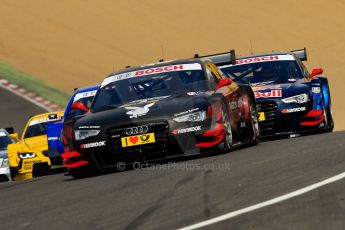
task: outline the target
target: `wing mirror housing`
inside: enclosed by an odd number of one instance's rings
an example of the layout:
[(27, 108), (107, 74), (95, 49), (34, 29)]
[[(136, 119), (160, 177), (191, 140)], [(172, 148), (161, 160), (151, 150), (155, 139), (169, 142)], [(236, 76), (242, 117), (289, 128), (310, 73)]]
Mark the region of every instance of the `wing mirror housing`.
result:
[(311, 73), (309, 77), (310, 78), (312, 78), (316, 76), (317, 75), (319, 75), (323, 73), (323, 69), (321, 68), (314, 68)]
[(232, 81), (230, 78), (224, 78), (226, 79), (221, 79), (218, 83), (217, 87), (218, 89), (224, 87), (224, 86), (228, 86), (231, 85)]
[(14, 133), (10, 134), (10, 136), (13, 140), (18, 141), (19, 141), (19, 137), (18, 133)]
[(74, 110), (78, 110), (86, 112), (90, 111), (89, 110), (82, 102), (73, 102), (71, 108)]

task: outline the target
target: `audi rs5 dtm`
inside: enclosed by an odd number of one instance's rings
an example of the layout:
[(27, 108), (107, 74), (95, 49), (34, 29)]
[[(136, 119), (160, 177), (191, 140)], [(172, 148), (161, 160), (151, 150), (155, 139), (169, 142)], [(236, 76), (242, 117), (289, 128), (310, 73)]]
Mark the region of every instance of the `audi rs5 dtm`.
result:
[(291, 135), (323, 131), (328, 132), (333, 130), (334, 125), (331, 108), (331, 98), (329, 86), (327, 78), (321, 75), (324, 71), (320, 68), (314, 68), (310, 74), (302, 61), (307, 61), (307, 56), (306, 49), (296, 50), (297, 51), (264, 54), (237, 58), (235, 63), (224, 62), (227, 58), (223, 55), (223, 61), (218, 58), (217, 63), (218, 67), (233, 80), (239, 83), (245, 83), (250, 84), (254, 92), (259, 112), (259, 124), (262, 136), (267, 137), (276, 135), (287, 134)]
[(255, 142), (258, 134), (257, 116), (254, 95), (249, 86), (239, 85), (223, 75), (212, 62), (202, 59), (192, 59), (169, 62), (164, 62), (138, 67), (129, 68), (111, 75), (104, 79), (93, 101), (90, 112), (74, 123), (74, 139), (71, 151), (63, 154), (64, 163), (73, 177), (81, 177), (85, 171), (100, 170), (116, 166), (120, 162), (129, 163), (135, 161), (147, 161), (214, 151), (227, 151), (233, 147), (244, 143)]

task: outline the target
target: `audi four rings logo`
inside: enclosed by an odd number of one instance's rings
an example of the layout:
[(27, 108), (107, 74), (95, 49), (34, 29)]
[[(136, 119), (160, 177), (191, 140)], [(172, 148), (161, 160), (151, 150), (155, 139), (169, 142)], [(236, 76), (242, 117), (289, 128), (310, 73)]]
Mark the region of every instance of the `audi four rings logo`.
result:
[(149, 128), (147, 127), (149, 126), (137, 126), (139, 127), (135, 127), (127, 128), (125, 131), (125, 132), (127, 135), (131, 135), (142, 134), (147, 133)]

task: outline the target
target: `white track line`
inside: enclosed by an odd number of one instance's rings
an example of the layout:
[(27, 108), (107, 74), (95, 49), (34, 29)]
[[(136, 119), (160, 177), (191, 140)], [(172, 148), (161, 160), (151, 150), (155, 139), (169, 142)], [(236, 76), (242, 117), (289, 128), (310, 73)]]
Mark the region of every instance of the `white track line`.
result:
[(211, 225), (222, 221), (227, 220), (240, 215), (243, 214), (260, 209), (261, 208), (275, 204), (309, 192), (325, 185), (335, 182), (344, 178), (345, 178), (345, 172), (342, 173), (335, 176), (322, 181), (303, 188), (292, 192), (260, 203), (235, 211), (204, 221), (188, 226), (179, 229), (182, 230), (190, 230), (197, 229)]
[(39, 107), (44, 109), (49, 112), (53, 111), (52, 110), (52, 109), (48, 107), (43, 104), (36, 101), (28, 97), (22, 95), (22, 94), (15, 90), (10, 87), (7, 87), (1, 84), (0, 83), (0, 87), (11, 92), (24, 99), (34, 104)]

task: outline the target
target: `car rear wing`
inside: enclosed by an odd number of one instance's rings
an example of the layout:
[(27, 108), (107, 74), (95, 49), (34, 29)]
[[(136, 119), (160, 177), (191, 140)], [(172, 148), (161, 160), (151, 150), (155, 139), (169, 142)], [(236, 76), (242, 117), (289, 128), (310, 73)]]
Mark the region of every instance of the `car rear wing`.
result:
[(203, 56), (199, 56), (199, 54), (195, 54), (194, 58), (207, 58), (211, 60), (213, 62), (218, 66), (221, 65), (225, 65), (230, 64), (235, 65), (236, 63), (236, 59), (235, 50), (233, 49), (228, 52), (222, 53), (214, 54)]
[(297, 58), (298, 57), (301, 61), (307, 61), (307, 53), (306, 48), (301, 49), (297, 50), (289, 51), (295, 54)]

